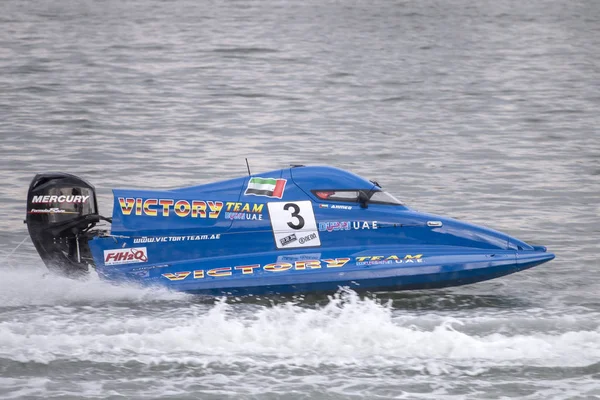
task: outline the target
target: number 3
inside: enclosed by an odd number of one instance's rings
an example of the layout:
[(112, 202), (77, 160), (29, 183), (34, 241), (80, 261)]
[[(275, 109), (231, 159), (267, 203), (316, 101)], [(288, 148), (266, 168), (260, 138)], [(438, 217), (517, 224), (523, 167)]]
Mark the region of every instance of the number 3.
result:
[(305, 222), (304, 218), (300, 215), (299, 216), (300, 208), (297, 204), (293, 203), (288, 203), (286, 204), (285, 204), (283, 209), (288, 212), (291, 207), (293, 210), (291, 216), (293, 218), (297, 218), (299, 224), (295, 224), (291, 221), (287, 223), (288, 226), (293, 229), (298, 230), (303, 228), (305, 224)]

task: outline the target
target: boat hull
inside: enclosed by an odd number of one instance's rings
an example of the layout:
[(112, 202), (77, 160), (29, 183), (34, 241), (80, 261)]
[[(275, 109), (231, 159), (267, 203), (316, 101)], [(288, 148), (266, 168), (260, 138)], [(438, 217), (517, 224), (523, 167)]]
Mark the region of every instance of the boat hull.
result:
[[(504, 250), (494, 251), (446, 246), (371, 246), (366, 248), (347, 249), (343, 248), (326, 250), (318, 249), (308, 249), (302, 252), (252, 254), (198, 259), (168, 264), (152, 264), (140, 265), (136, 263), (97, 267), (98, 272), (106, 279), (119, 282), (127, 281), (148, 285), (165, 286), (173, 290), (196, 294), (219, 295), (261, 295), (333, 292), (344, 286), (358, 292), (390, 291), (438, 288), (474, 283), (510, 274), (541, 264), (554, 258), (553, 254), (540, 251), (524, 251)], [(127, 248), (128, 244), (124, 243), (119, 247)]]

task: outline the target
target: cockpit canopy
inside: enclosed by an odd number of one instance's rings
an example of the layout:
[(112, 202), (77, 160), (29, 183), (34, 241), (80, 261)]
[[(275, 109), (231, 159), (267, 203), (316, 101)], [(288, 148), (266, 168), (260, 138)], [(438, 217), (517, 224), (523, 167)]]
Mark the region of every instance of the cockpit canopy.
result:
[(313, 196), (316, 200), (321, 201), (365, 203), (396, 205), (401, 205), (403, 203), (390, 194), (382, 190), (380, 186), (377, 182), (367, 180), (353, 173), (333, 167), (323, 167), (315, 166), (313, 167), (305, 167), (291, 168), (290, 171), (294, 183), (306, 193)]

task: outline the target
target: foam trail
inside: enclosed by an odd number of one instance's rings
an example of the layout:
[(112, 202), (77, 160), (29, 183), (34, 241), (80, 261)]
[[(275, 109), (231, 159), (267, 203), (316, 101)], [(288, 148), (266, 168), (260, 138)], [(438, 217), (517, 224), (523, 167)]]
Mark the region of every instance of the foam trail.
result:
[(38, 268), (25, 266), (13, 267), (0, 267), (0, 273), (3, 277), (0, 281), (0, 307), (14, 307), (32, 305), (61, 305), (73, 303), (90, 303), (122, 301), (142, 302), (168, 300), (183, 300), (190, 296), (180, 293), (173, 292), (160, 288), (143, 288), (132, 285), (116, 285), (103, 281), (94, 273), (90, 273), (86, 279), (80, 280), (75, 280), (51, 274), (43, 267)]
[(0, 357), (20, 362), (48, 363), (59, 360), (106, 362), (116, 364), (135, 362), (148, 365), (165, 364), (206, 366), (213, 363), (221, 365), (250, 364), (255, 368), (334, 365), (384, 368), (398, 366), (419, 371), (425, 369), (434, 374), (444, 374), (457, 368), (485, 368), (514, 365), (553, 366), (557, 367), (590, 365), (600, 359), (600, 328), (553, 334), (538, 332), (528, 335), (503, 333), (468, 334), (460, 330), (463, 320), (446, 318), (431, 329), (401, 323), (394, 316), (390, 305), (352, 295), (334, 297), (324, 307), (310, 308), (291, 303), (248, 309), (247, 305), (234, 305), (221, 301), (213, 305), (191, 304), (185, 307), (177, 306), (148, 310), (127, 311), (112, 306), (86, 307), (59, 306), (34, 315), (23, 315), (0, 324)]

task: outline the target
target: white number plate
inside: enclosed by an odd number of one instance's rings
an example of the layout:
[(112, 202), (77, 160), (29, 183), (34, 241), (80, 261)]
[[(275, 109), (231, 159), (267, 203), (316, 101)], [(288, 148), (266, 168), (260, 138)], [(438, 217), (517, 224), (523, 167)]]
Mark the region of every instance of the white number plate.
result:
[(320, 239), (311, 201), (292, 201), (290, 202), (271, 202), (267, 203), (268, 208), (276, 245), (278, 249), (321, 246)]

